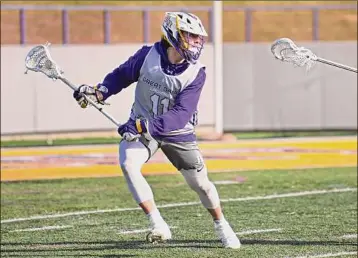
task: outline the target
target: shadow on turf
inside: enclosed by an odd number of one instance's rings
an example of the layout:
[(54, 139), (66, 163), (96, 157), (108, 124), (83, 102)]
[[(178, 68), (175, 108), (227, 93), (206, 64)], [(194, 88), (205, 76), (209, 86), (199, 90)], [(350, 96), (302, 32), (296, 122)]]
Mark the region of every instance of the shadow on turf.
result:
[[(71, 252), (72, 254), (62, 254), (57, 256), (74, 256), (72, 252), (81, 251), (88, 251), (115, 250), (138, 249), (169, 248), (220, 248), (221, 246), (217, 240), (172, 240), (166, 243), (160, 244), (149, 244), (144, 241), (133, 240), (135, 241), (108, 241), (86, 242), (82, 241), (76, 242), (64, 242), (42, 243), (21, 243), (1, 242), (2, 252), (8, 256), (11, 256), (11, 253), (23, 253), (46, 252), (54, 251), (52, 246), (56, 246), (56, 251)], [(338, 246), (336, 245), (357, 246), (357, 243), (342, 241), (343, 242), (335, 241), (315, 241), (293, 240), (272, 240), (253, 239), (249, 240), (241, 240), (243, 245), (294, 245), (292, 246), (309, 245), (313, 246), (316, 245), (329, 246), (331, 245)], [(126, 255), (119, 255), (115, 256), (107, 255), (100, 255), (100, 257), (134, 257), (135, 255)], [(23, 247), (20, 249), (16, 249), (6, 250), (6, 247), (10, 247), (19, 246)], [(37, 250), (36, 245), (42, 246)], [(51, 256), (50, 255), (39, 255), (42, 256)], [(90, 255), (81, 255), (84, 256), (92, 256)], [(47, 246), (50, 248), (42, 248)], [(23, 256), (27, 256), (24, 253)], [(80, 254), (75, 256), (81, 256)], [(92, 245), (94, 246), (87, 246)]]

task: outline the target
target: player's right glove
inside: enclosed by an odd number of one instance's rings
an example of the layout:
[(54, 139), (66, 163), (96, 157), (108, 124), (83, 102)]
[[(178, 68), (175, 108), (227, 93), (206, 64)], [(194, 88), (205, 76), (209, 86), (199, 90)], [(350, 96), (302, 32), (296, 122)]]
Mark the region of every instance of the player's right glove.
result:
[(147, 140), (151, 140), (151, 136), (149, 132), (149, 122), (145, 119), (138, 119), (134, 120), (130, 119), (128, 122), (118, 127), (118, 133), (122, 136), (124, 140), (129, 141), (134, 141), (138, 139), (142, 134)]
[(93, 86), (82, 84), (82, 85), (78, 87), (78, 89), (74, 91), (73, 96), (81, 107), (81, 108), (85, 108), (88, 106), (88, 102), (83, 95), (85, 95), (96, 103), (104, 105), (108, 103), (103, 102), (103, 93), (107, 93), (108, 89), (104, 86), (103, 85)]

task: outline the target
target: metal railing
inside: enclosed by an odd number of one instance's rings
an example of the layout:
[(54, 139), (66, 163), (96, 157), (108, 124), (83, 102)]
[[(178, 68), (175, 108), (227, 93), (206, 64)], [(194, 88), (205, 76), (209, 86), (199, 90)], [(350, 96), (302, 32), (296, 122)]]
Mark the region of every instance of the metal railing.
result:
[[(26, 22), (25, 16), (27, 10), (41, 10), (62, 11), (62, 34), (63, 44), (68, 44), (70, 39), (69, 34), (69, 22), (68, 11), (103, 11), (104, 37), (104, 43), (108, 45), (111, 41), (111, 26), (110, 11), (138, 11), (142, 12), (143, 34), (144, 43), (149, 43), (150, 34), (149, 36), (150, 21), (149, 12), (154, 11), (188, 11), (192, 12), (199, 11), (205, 11), (209, 13), (209, 18), (210, 28), (213, 28), (213, 6), (192, 6), (188, 7), (168, 6), (69, 6), (31, 5), (1, 5), (1, 10), (14, 10), (19, 11), (20, 31), (20, 44), (26, 44)], [(319, 10), (357, 10), (357, 5), (353, 4), (348, 5), (321, 5), (315, 6), (309, 5), (269, 6), (254, 6), (250, 7), (232, 6), (223, 6), (224, 11), (239, 11), (244, 12), (245, 20), (245, 42), (250, 42), (252, 39), (252, 13), (259, 11), (312, 11), (312, 40), (316, 42), (319, 38)]]

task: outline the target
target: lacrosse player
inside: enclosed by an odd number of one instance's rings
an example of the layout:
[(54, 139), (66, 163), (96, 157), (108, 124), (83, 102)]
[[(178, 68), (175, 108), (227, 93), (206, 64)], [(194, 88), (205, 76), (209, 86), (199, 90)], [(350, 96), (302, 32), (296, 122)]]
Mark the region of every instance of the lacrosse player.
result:
[(192, 14), (181, 12), (166, 12), (161, 28), (163, 34), (161, 40), (152, 46), (144, 46), (125, 62), (104, 77), (104, 81), (96, 86), (81, 85), (73, 95), (82, 108), (88, 107), (88, 103), (82, 94), (86, 95), (98, 103), (103, 104), (107, 98), (119, 92), (136, 81), (135, 96), (129, 120), (117, 129), (123, 140), (119, 143), (120, 155), (119, 162), (129, 189), (136, 201), (148, 217), (151, 227), (151, 231), (147, 236), (147, 241), (164, 241), (172, 238), (171, 230), (161, 215), (156, 206), (151, 188), (141, 173), (141, 168), (155, 153), (160, 148), (169, 160), (184, 177), (187, 183), (198, 195), (203, 205), (213, 217), (215, 230), (224, 247), (236, 249), (240, 247), (240, 241), (223, 215), (217, 190), (213, 183), (209, 180), (206, 166), (197, 144), (194, 129), (197, 123), (197, 106), (206, 78), (205, 67), (198, 61), (204, 44), (204, 38), (207, 34), (201, 21), (198, 17)]

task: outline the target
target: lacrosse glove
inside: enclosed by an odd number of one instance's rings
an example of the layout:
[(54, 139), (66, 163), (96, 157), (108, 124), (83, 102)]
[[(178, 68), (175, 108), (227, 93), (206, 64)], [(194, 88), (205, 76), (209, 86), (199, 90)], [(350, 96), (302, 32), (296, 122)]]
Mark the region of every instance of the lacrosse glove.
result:
[(137, 119), (135, 120), (131, 119), (122, 125), (118, 127), (118, 132), (122, 137), (124, 140), (129, 141), (134, 141), (141, 137), (141, 135), (144, 135), (148, 140), (151, 138), (149, 132), (149, 124), (147, 120), (145, 119)]
[(105, 105), (109, 105), (103, 101), (103, 93), (108, 93), (108, 89), (104, 86), (103, 85), (91, 86), (84, 84), (82, 84), (82, 85), (78, 87), (78, 89), (74, 91), (73, 96), (81, 107), (81, 108), (85, 108), (87, 107), (89, 103), (83, 95), (85, 95), (96, 103), (98, 104)]

